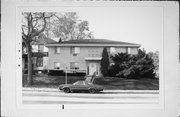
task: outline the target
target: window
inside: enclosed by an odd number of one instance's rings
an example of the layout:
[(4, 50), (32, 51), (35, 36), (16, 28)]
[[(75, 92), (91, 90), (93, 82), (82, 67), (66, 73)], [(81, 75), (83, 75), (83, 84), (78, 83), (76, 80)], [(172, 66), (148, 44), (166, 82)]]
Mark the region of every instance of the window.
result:
[(78, 81), (74, 83), (72, 84), (74, 85), (85, 85), (85, 82), (83, 81)]
[(55, 47), (55, 53), (59, 54), (60, 52), (60, 47)]
[(101, 55), (98, 54), (98, 50), (97, 49), (99, 48), (92, 48), (88, 50), (88, 56), (91, 57), (97, 57)]
[(38, 56), (37, 58), (37, 64), (36, 62), (37, 67), (43, 67), (43, 57), (39, 58)]
[(115, 47), (110, 47), (110, 53), (115, 53), (116, 51)]
[(70, 69), (74, 70), (78, 70), (79, 68), (79, 63), (75, 62), (71, 62), (70, 65)]
[(93, 85), (93, 83), (91, 82), (87, 82), (88, 85)]
[(32, 45), (32, 51), (34, 52), (38, 52), (38, 45)]
[(130, 54), (131, 52), (131, 48), (128, 47), (127, 49), (127, 53)]
[(38, 45), (38, 52), (44, 52), (44, 46), (42, 45)]
[(80, 53), (80, 47), (71, 47), (71, 52), (74, 56), (78, 56), (76, 55)]
[(54, 65), (54, 69), (60, 69), (60, 63), (59, 62), (55, 62)]

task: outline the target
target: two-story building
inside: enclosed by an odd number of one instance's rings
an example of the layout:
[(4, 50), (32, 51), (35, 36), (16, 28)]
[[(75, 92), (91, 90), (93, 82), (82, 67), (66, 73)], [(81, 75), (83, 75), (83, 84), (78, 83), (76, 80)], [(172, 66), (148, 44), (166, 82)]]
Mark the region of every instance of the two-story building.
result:
[[(43, 34), (40, 34), (37, 38), (36, 36), (37, 40), (36, 42), (33, 42), (32, 47), (32, 57), (33, 69), (36, 70), (40, 71), (45, 70), (47, 69), (48, 55), (48, 49), (45, 45), (49, 43), (56, 43), (56, 41), (47, 37)], [(27, 67), (28, 63), (27, 56), (26, 47), (24, 51), (23, 49), (23, 56), (22, 54), (23, 59), (22, 60), (22, 64), (23, 70), (25, 70), (29, 67)]]
[(129, 43), (125, 42), (108, 40), (104, 39), (85, 39), (83, 40), (74, 40), (66, 41), (58, 43), (47, 44), (46, 46), (48, 47), (49, 53), (48, 52), (49, 55), (47, 67), (48, 70), (66, 70), (69, 72), (75, 71), (78, 72), (86, 72), (87, 75), (93, 75), (94, 72), (97, 72), (99, 75), (100, 73), (100, 64), (103, 48), (106, 47), (110, 56), (110, 54), (120, 53), (122, 52), (123, 53), (136, 54), (138, 53), (138, 49), (140, 46), (139, 44)]

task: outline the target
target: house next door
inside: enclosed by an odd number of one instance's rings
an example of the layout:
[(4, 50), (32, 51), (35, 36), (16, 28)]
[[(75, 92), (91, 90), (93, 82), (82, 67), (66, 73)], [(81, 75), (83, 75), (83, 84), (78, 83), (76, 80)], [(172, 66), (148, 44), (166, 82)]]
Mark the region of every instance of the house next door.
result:
[(98, 72), (98, 64), (96, 63), (89, 63), (89, 73), (88, 71), (89, 75), (93, 75), (95, 73), (93, 72)]

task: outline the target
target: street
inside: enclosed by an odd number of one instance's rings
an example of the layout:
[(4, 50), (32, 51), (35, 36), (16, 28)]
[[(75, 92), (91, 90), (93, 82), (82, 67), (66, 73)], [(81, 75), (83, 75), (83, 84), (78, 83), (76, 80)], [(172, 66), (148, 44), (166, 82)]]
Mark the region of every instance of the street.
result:
[(158, 91), (131, 91), (109, 90), (105, 90), (101, 92), (93, 94), (87, 93), (65, 93), (56, 89), (47, 89), (43, 90), (35, 89), (23, 89), (23, 95), (22, 100), (23, 98), (23, 104), (27, 105), (44, 104), (125, 104), (123, 103), (132, 104), (145, 104), (143, 103), (150, 104), (157, 104), (159, 100), (159, 95)]

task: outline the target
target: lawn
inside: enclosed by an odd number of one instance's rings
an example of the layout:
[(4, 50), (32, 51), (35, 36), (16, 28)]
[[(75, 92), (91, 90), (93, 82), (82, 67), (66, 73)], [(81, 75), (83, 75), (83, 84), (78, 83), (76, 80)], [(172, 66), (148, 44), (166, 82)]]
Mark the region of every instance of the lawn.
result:
[(107, 77), (105, 78), (97, 79), (93, 82), (96, 84), (97, 84), (101, 85), (105, 87), (105, 89), (122, 90), (159, 90), (159, 80), (157, 79), (142, 78), (140, 79), (128, 79), (113, 77)]
[[(52, 88), (56, 88), (61, 84), (65, 84), (65, 76), (33, 76), (33, 83), (32, 87), (45, 87)], [(68, 84), (71, 84), (79, 80), (84, 80), (86, 79), (82, 76), (76, 77), (78, 76), (68, 76)], [(26, 87), (26, 85), (27, 75), (24, 75), (23, 78), (23, 86)]]
[[(159, 80), (157, 79), (142, 78), (140, 79), (128, 79), (112, 77), (106, 77), (104, 78), (98, 78), (94, 80), (94, 84), (96, 84), (104, 86), (105, 89), (110, 90), (159, 90)], [(65, 84), (65, 77), (63, 76), (33, 76), (34, 85), (33, 83), (32, 87), (41, 87), (56, 88), (61, 84)], [(77, 81), (78, 80), (84, 80), (86, 79), (82, 76), (68, 76), (68, 83), (71, 84)], [(27, 75), (24, 75), (23, 78), (23, 86), (26, 87), (25, 83), (26, 81)]]

